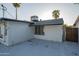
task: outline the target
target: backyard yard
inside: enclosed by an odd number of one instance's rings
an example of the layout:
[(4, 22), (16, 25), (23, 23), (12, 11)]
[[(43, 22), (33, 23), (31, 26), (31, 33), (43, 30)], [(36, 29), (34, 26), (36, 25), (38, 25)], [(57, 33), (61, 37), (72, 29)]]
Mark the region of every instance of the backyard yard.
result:
[(2, 56), (6, 55), (6, 56), (10, 55), (11, 56), (79, 56), (79, 44), (77, 43), (69, 42), (65, 42), (59, 43), (61, 42), (55, 42), (43, 40), (37, 39), (31, 39), (33, 40), (29, 40), (25, 42), (18, 44), (17, 44), (13, 46), (7, 47), (1, 44), (0, 45), (0, 55)]

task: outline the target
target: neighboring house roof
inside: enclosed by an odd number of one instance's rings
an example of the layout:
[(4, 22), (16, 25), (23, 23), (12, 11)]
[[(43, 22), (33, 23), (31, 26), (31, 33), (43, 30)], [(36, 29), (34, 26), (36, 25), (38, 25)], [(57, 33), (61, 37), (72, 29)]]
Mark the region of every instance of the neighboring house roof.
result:
[(7, 18), (0, 18), (0, 21), (5, 20), (5, 21), (9, 21), (20, 22), (28, 23), (32, 23), (32, 22), (20, 20), (13, 19)]
[(79, 21), (79, 16), (78, 16), (74, 24), (72, 25), (76, 26), (76, 25)]
[(36, 22), (33, 24), (31, 25), (60, 25), (64, 24), (63, 18), (58, 18), (60, 19), (53, 19), (41, 21)]

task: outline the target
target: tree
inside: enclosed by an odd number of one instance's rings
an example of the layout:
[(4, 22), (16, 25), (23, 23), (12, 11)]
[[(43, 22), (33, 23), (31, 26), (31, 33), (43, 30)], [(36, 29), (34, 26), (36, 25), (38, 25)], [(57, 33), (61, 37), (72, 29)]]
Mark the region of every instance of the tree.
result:
[(17, 19), (17, 8), (21, 7), (20, 6), (20, 3), (13, 3), (13, 5), (16, 9), (16, 21)]
[(55, 17), (53, 18), (58, 19), (60, 15), (60, 11), (58, 10), (54, 10), (52, 13), (52, 17)]

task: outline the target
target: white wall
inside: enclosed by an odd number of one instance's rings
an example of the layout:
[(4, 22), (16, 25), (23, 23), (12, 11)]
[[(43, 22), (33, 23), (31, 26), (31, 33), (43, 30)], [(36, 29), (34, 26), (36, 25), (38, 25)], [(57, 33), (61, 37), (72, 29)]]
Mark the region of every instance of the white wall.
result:
[(8, 34), (9, 44), (8, 45), (16, 44), (17, 43), (31, 39), (33, 36), (33, 34), (31, 28), (30, 28), (28, 23), (16, 22), (9, 21), (8, 23), (8, 27), (7, 31), (8, 29)]
[(42, 35), (35, 35), (34, 34), (35, 38), (39, 39), (50, 40), (58, 42), (60, 42), (64, 39), (62, 39), (63, 33), (63, 26), (61, 25), (50, 25), (48, 26), (44, 26), (44, 33), (46, 34)]
[[(56, 25), (44, 26), (44, 35), (34, 35), (33, 31), (31, 30), (33, 30), (32, 27), (29, 27), (29, 23), (16, 22), (10, 21), (6, 21), (7, 23), (7, 36), (3, 36), (5, 37), (1, 40), (0, 38), (0, 42), (8, 46), (9, 45), (15, 44), (20, 42), (28, 40), (34, 38), (40, 39), (49, 40), (61, 42), (62, 41), (63, 31), (63, 26), (61, 25)], [(5, 31), (4, 26), (5, 25), (1, 25), (3, 30), (2, 32), (4, 35), (4, 29)], [(4, 43), (4, 41), (5, 41), (5, 42)]]
[(76, 27), (79, 28), (79, 22), (77, 22)]
[[(1, 29), (1, 33), (3, 37), (4, 38), (0, 38), (0, 43), (5, 44), (3, 45), (8, 45), (8, 38), (7, 37), (9, 36), (5, 36), (5, 27), (4, 23), (6, 22), (1, 22), (0, 25)], [(7, 26), (7, 23), (6, 24)]]

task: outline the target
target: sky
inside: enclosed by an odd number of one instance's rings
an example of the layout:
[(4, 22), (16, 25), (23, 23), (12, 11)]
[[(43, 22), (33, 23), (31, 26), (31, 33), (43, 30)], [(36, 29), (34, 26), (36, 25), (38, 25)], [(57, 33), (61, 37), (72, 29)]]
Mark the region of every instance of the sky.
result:
[[(63, 18), (64, 22), (64, 24), (71, 25), (73, 25), (76, 20), (76, 19), (79, 14), (79, 5), (71, 3), (21, 3), (20, 7), (18, 9), (18, 20), (22, 20), (31, 21), (30, 17), (34, 15), (36, 15), (40, 18), (38, 19), (47, 20), (54, 19), (52, 16), (52, 11), (57, 9), (60, 10), (60, 18)], [(10, 18), (15, 19), (15, 7), (10, 3), (4, 3), (3, 5), (8, 9), (6, 10), (10, 13), (8, 14), (5, 10), (5, 16), (6, 18)], [(0, 5), (0, 17), (2, 17), (2, 10)]]

